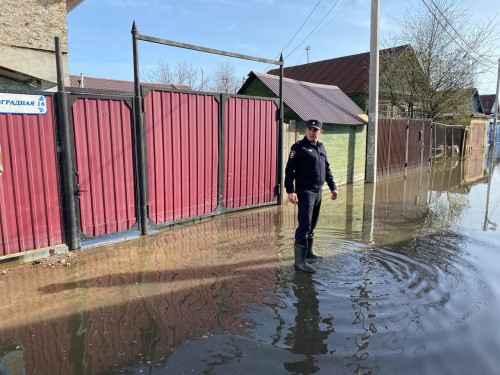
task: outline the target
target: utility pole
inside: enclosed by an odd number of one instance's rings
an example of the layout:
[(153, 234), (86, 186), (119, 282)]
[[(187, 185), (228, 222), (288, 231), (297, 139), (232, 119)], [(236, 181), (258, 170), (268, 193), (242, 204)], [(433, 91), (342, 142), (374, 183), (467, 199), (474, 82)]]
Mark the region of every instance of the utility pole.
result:
[(485, 216), (484, 218), (483, 231), (487, 231), (489, 222), (489, 208), (490, 190), (495, 164), (494, 165), (495, 160), (496, 132), (496, 128), (499, 105), (499, 101), (498, 97), (499, 93), (500, 75), (500, 58), (498, 61), (498, 68), (496, 90), (495, 101), (492, 109), (494, 117), (493, 122), (493, 127), (490, 134), (489, 157), (489, 163), (488, 180), (486, 200)]
[(498, 64), (498, 69), (497, 78), (496, 91), (494, 107), (494, 113), (493, 111), (494, 117), (493, 122), (492, 139), (492, 143), (493, 149), (495, 148), (496, 138), (496, 129), (497, 119), (499, 111), (499, 102), (500, 102), (498, 97), (499, 95), (500, 75), (500, 59), (499, 57)]
[(377, 138), (378, 116), (379, 77), (379, 12), (380, 14), (379, 0), (371, 0), (371, 16), (370, 39), (370, 56), (369, 79), (369, 117), (367, 141), (366, 182), (372, 183), (376, 183), (377, 165)]
[(306, 51), (307, 55), (307, 63), (309, 63), (309, 54), (310, 46), (306, 46), (306, 48), (305, 48), (307, 52)]

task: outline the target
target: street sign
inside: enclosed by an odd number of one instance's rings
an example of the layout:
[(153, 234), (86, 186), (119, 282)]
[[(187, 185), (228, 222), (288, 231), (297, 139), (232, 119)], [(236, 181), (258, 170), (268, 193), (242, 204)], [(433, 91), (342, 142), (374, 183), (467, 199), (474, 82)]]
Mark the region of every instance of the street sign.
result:
[(16, 94), (0, 93), (0, 113), (19, 114), (47, 114), (47, 108), (46, 97), (43, 95), (34, 95)]

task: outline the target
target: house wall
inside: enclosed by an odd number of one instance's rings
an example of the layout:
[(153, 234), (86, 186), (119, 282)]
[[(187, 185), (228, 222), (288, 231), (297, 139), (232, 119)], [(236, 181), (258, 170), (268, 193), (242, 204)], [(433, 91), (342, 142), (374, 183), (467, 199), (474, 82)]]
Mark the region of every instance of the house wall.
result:
[(66, 0), (22, 0), (1, 0), (0, 24), (2, 29), (2, 36), (0, 40), (0, 66), (18, 72), (36, 77), (46, 81), (57, 82), (57, 74), (56, 70), (54, 37), (58, 36), (61, 42), (61, 46), (64, 56), (65, 71), (67, 78), (67, 82), (69, 86), (69, 76), (67, 66), (68, 41)]
[(324, 125), (323, 135), (321, 136), (321, 140), (325, 145), (332, 172), (336, 183), (340, 185), (364, 180), (365, 176), (366, 148), (366, 126), (358, 126)]
[[(331, 125), (325, 124), (323, 127), (323, 133), (320, 140), (325, 146), (331, 170), (337, 185), (343, 185), (355, 182), (364, 181), (365, 175), (366, 151), (366, 126), (353, 126)], [(295, 138), (299, 140), (303, 138), (305, 134), (303, 123), (297, 123), (297, 134)], [(286, 154), (288, 157), (289, 148)], [(285, 158), (285, 165), (287, 159)]]

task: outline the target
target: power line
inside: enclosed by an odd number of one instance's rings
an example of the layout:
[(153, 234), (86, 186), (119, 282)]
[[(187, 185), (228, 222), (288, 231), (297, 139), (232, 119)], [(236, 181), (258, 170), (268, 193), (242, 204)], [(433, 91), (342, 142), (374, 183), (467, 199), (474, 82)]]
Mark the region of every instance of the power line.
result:
[(331, 12), (333, 10), (340, 0), (337, 0), (330, 9), (324, 16), (321, 20), (311, 32), (298, 44), (296, 48), (289, 53), (286, 57), (288, 57), (300, 47), (316, 30), (321, 24), (324, 20)]
[(345, 7), (336, 14), (324, 25), (318, 30), (316, 32), (314, 35), (315, 35), (325, 28), (327, 26), (338, 16), (345, 11), (348, 7), (352, 5), (352, 2), (348, 2)]
[[(295, 38), (310, 18), (314, 12), (321, 2), (323, 0), (319, 0), (309, 14), (303, 23), (295, 33), (293, 36), (285, 46), (285, 47), (282, 48), (281, 53), (285, 52), (284, 51), (290, 44)], [(280, 54), (279, 54), (275, 57), (275, 61), (276, 60), (279, 58)], [(267, 71), (271, 65), (270, 63), (265, 70)]]
[[(438, 11), (446, 22), (452, 29), (456, 34), (464, 43), (469, 49), (470, 51), (475, 52), (474, 49), (468, 42), (464, 40), (462, 36), (453, 26), (449, 21), (447, 18), (439, 8), (437, 4), (433, 1), (435, 0), (430, 0), (434, 6)], [(482, 58), (484, 58), (484, 56), (483, 56), (478, 53), (478, 56)]]
[[(449, 33), (448, 29), (444, 26), (436, 15), (425, 1), (426, 0), (421, 0), (423, 4), (424, 4), (435, 19), (443, 29), (448, 35), (463, 52), (479, 64), (484, 66), (488, 68), (493, 68), (492, 66), (480, 61), (475, 57), (470, 54), (461, 44), (457, 42), (455, 38)], [(450, 26), (451, 26), (449, 22), (445, 19)]]
[[(282, 50), (283, 53), (285, 49), (286, 49), (295, 38), (300, 31), (310, 18), (314, 12), (321, 2), (323, 0), (319, 0), (316, 4), (315, 6), (309, 14), (305, 21), (303, 23), (299, 28), (292, 38), (290, 40), (285, 46)], [(279, 55), (278, 56), (279, 58)]]

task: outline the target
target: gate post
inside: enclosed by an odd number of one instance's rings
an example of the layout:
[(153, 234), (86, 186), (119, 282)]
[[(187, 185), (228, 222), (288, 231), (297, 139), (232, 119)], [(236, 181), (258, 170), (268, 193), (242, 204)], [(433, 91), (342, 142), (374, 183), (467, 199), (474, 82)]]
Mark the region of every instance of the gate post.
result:
[(138, 43), (137, 37), (138, 31), (134, 20), (132, 29), (133, 49), (134, 71), (134, 123), (136, 144), (138, 172), (139, 218), (139, 227), (142, 236), (148, 234), (147, 221), (148, 216), (147, 203), (147, 182), (145, 144), (145, 133), (143, 124), (142, 107), (142, 100), (139, 79)]
[(54, 37), (55, 45), (57, 76), (58, 91), (56, 94), (56, 121), (57, 131), (60, 135), (62, 167), (61, 172), (62, 196), (65, 239), (69, 250), (75, 250), (80, 248), (80, 243), (77, 229), (77, 225), (75, 203), (75, 189), (72, 157), (71, 148), (71, 139), (69, 127), (68, 108), (68, 102), (67, 95), (65, 91), (63, 67), (61, 46), (59, 37)]
[(277, 171), (278, 173), (277, 180), (279, 188), (278, 189), (277, 199), (278, 205), (283, 205), (283, 192), (284, 188), (283, 173), (283, 127), (284, 119), (283, 96), (283, 89), (284, 67), (284, 61), (282, 53), (280, 56), (280, 68), (279, 91), (279, 117), (278, 132), (278, 136), (277, 159), (278, 157), (277, 166)]

